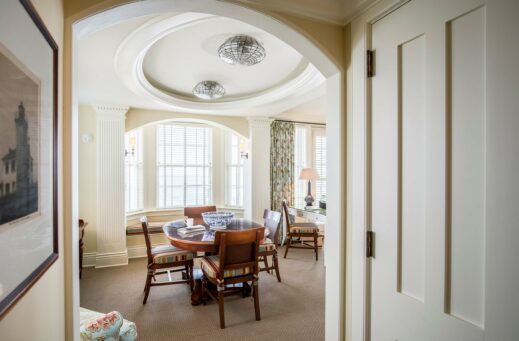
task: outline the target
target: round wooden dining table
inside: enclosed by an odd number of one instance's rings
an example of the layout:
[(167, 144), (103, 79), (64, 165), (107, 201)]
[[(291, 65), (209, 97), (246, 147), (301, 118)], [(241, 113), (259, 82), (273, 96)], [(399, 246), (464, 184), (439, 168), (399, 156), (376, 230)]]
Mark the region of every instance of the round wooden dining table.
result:
[[(162, 229), (172, 245), (179, 248), (195, 252), (205, 252), (206, 255), (217, 254), (219, 246), (215, 244), (214, 238), (216, 231), (210, 229), (208, 225), (204, 224), (206, 230), (193, 234), (182, 234), (178, 230), (187, 226), (183, 219), (165, 223)], [(205, 302), (211, 298), (204, 291), (202, 284), (202, 271), (198, 269), (193, 270), (194, 280), (194, 287), (191, 296), (191, 305), (198, 305)], [(231, 222), (223, 231), (239, 231), (262, 227), (264, 226), (248, 220), (235, 218)], [(247, 295), (250, 295), (251, 290), (247, 283), (243, 283), (246, 288)]]
[[(167, 223), (163, 226), (163, 230), (166, 236), (172, 245), (182, 249), (197, 252), (204, 252), (207, 254), (216, 254), (218, 251), (218, 245), (216, 245), (214, 241), (215, 231), (211, 230), (208, 225), (204, 224), (206, 230), (193, 234), (183, 234), (179, 232), (179, 228), (186, 227), (184, 220), (178, 220)], [(247, 219), (235, 218), (231, 222), (223, 231), (237, 231), (246, 230), (254, 228), (264, 227), (263, 226)]]

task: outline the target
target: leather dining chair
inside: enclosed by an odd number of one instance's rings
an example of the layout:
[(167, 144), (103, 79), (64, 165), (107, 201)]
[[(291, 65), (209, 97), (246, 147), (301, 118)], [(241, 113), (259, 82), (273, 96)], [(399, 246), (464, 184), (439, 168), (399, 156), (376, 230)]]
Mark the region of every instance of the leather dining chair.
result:
[[(281, 282), (280, 272), (278, 262), (278, 254), (277, 247), (279, 244), (279, 229), (281, 221), (281, 213), (276, 211), (265, 209), (263, 219), (264, 217), (264, 223), (265, 229), (269, 231), (267, 238), (264, 238), (261, 243), (259, 249), (259, 254), (260, 260), (262, 260), (265, 266), (264, 269), (260, 267), (259, 271), (265, 271), (269, 274), (271, 270), (275, 271), (278, 281)], [(272, 266), (269, 266), (268, 261), (268, 256), (272, 256)]]

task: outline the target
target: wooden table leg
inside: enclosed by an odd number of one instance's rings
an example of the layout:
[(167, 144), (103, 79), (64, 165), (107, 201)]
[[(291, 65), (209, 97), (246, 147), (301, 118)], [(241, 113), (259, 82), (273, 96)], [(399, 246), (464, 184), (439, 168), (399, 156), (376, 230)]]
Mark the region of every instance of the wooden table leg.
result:
[(194, 286), (193, 291), (191, 295), (191, 304), (194, 306), (198, 305), (206, 301), (210, 300), (210, 296), (205, 293), (203, 288), (202, 281), (203, 272), (199, 269), (194, 269), (193, 272), (194, 282)]

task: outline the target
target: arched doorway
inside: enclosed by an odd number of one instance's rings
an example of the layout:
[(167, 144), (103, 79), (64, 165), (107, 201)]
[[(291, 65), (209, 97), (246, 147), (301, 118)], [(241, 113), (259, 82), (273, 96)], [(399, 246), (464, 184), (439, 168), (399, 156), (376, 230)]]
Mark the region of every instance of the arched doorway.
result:
[[(345, 223), (346, 185), (345, 162), (345, 117), (342, 113), (345, 94), (341, 69), (334, 63), (333, 58), (326, 54), (318, 45), (292, 26), (276, 18), (252, 9), (225, 2), (208, 0), (183, 0), (174, 2), (162, 0), (150, 2), (105, 1), (82, 12), (66, 20), (66, 31), (65, 38), (69, 48), (66, 52), (65, 91), (65, 111), (71, 114), (63, 121), (69, 130), (64, 132), (65, 145), (70, 142), (71, 148), (65, 151), (66, 186), (70, 191), (64, 193), (66, 223), (69, 227), (74, 225), (77, 220), (78, 203), (77, 184), (77, 156), (74, 151), (78, 141), (77, 124), (77, 103), (74, 80), (75, 68), (75, 40), (83, 35), (120, 21), (141, 15), (168, 12), (196, 12), (228, 17), (254, 25), (276, 36), (305, 56), (319, 71), (326, 78), (328, 142), (328, 182), (327, 200), (328, 204), (327, 221), (331, 222), (327, 229), (326, 270), (326, 338), (332, 340), (341, 339), (343, 334), (345, 277)], [(78, 329), (79, 285), (76, 274), (77, 236), (77, 229), (72, 228), (66, 236), (65, 254), (67, 259), (75, 260), (66, 267), (67, 324), (69, 336), (76, 337)], [(114, 8), (114, 4), (121, 5)]]

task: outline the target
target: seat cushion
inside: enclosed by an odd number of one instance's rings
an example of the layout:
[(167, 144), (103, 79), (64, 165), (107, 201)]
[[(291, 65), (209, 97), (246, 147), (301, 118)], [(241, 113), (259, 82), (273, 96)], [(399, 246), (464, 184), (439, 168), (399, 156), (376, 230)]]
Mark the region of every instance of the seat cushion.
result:
[[(220, 271), (220, 260), (218, 255), (214, 255), (205, 257), (201, 260), (201, 268), (207, 276), (217, 279)], [(245, 268), (229, 269), (225, 270), (223, 277), (225, 278), (229, 278), (241, 276), (251, 274), (253, 269), (250, 267), (243, 267)]]
[(95, 317), (91, 319), (81, 322), (80, 327), (80, 337), (82, 341), (91, 340), (96, 340), (115, 341), (119, 340), (120, 336), (119, 334), (123, 321), (122, 315), (118, 312), (114, 311), (109, 313)]
[(319, 226), (314, 223), (295, 223), (290, 226), (290, 232), (295, 233), (315, 233), (319, 231)]
[(271, 239), (267, 238), (265, 238), (262, 242), (259, 247), (259, 252), (264, 252), (276, 250), (276, 246)]
[[(81, 307), (80, 310), (80, 327), (83, 329), (83, 333), (81, 334), (82, 340), (92, 340), (92, 334), (86, 330), (86, 326), (92, 321), (104, 316), (105, 314), (98, 312), (94, 311)], [(135, 323), (127, 320), (123, 319), (122, 325), (119, 330), (119, 341), (133, 341), (137, 340), (138, 335)], [(106, 334), (101, 336), (106, 337)]]
[(151, 252), (153, 257), (153, 262), (156, 264), (163, 264), (183, 261), (188, 260), (195, 258), (196, 254), (190, 251), (185, 250), (169, 245), (159, 245), (152, 248)]

